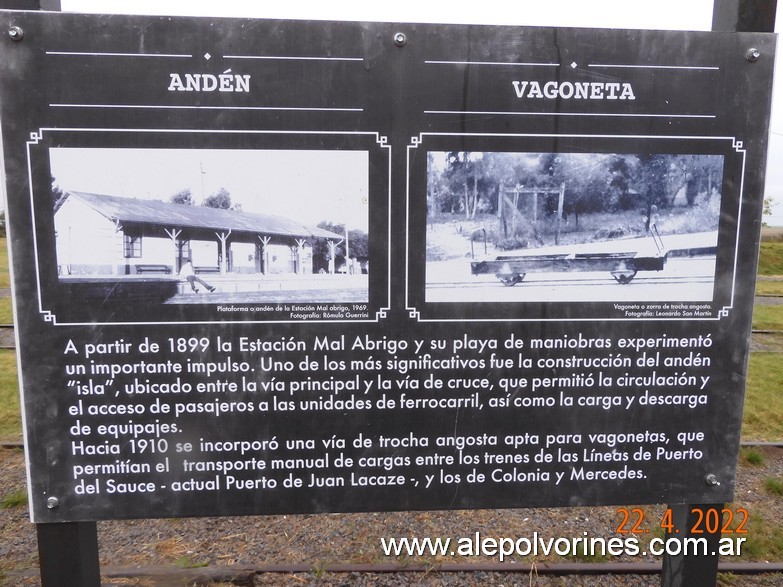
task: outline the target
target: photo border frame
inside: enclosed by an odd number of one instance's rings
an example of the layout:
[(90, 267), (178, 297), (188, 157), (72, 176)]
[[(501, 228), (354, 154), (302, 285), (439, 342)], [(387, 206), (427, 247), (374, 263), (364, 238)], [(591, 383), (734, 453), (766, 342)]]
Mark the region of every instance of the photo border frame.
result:
[[(138, 129), (122, 128), (58, 128), (42, 127), (30, 134), (25, 146), (33, 249), (36, 260), (35, 268), (38, 310), (45, 322), (58, 326), (92, 325), (97, 322), (74, 319), (59, 320), (51, 298), (54, 281), (42, 267), (53, 252), (49, 248), (53, 243), (53, 219), (42, 219), (36, 208), (36, 192), (40, 189), (42, 165), (52, 176), (47, 154), (43, 155), (35, 152), (36, 147), (52, 147), (48, 143), (56, 136), (67, 138), (107, 135), (107, 140), (87, 145), (67, 142), (68, 148), (146, 148), (199, 149), (169, 144), (175, 135), (201, 135), (207, 143), (210, 136), (222, 136), (223, 141), (230, 136), (242, 136), (263, 142), (272, 141), (274, 145), (257, 145), (256, 150), (292, 148), (282, 142), (303, 143), (322, 137), (341, 138), (366, 144), (368, 152), (368, 212), (371, 255), (382, 258), (386, 266), (379, 275), (377, 271), (368, 277), (368, 319), (326, 319), (300, 320), (271, 317), (267, 319), (232, 319), (214, 310), (215, 319), (194, 318), (182, 320), (160, 320), (150, 321), (106, 320), (99, 323), (109, 325), (242, 323), (242, 324), (265, 323), (297, 324), (308, 323), (375, 323), (387, 317), (391, 301), (391, 254), (392, 248), (390, 222), (392, 204), (391, 197), (391, 149), (387, 137), (377, 132), (360, 131), (242, 130), (147, 128)], [(148, 137), (155, 135), (169, 137), (169, 141), (164, 140), (152, 147), (142, 139), (143, 145), (117, 145), (119, 137), (127, 140), (132, 134)], [(374, 188), (371, 170), (374, 164), (385, 169), (384, 195)], [(244, 147), (205, 144), (200, 148), (219, 149), (240, 149)], [(330, 150), (329, 145), (309, 148), (298, 144), (299, 150)], [(369, 150), (374, 145), (378, 151)], [(372, 236), (381, 231), (383, 235)], [(376, 261), (373, 266), (382, 264)]]
[[(405, 306), (410, 318), (423, 322), (605, 322), (694, 320), (705, 321), (721, 321), (734, 309), (741, 228), (747, 153), (743, 140), (731, 136), (623, 135), (534, 133), (467, 133), (423, 132), (411, 138), (406, 150), (407, 171), (406, 200), (406, 279)], [(595, 312), (602, 306), (606, 307), (619, 302), (580, 302), (582, 312), (591, 316), (568, 315), (549, 317), (555, 308), (562, 308), (575, 302), (426, 302), (424, 294), (426, 288), (425, 263), (421, 255), (415, 255), (414, 251), (426, 246), (426, 238), (421, 229), (427, 221), (415, 215), (419, 210), (426, 215), (426, 204), (421, 201), (423, 192), (426, 200), (426, 183), (421, 185), (421, 171), (427, 165), (423, 157), (413, 157), (417, 149), (449, 151), (546, 152), (532, 147), (534, 143), (547, 140), (557, 143), (560, 148), (556, 152), (571, 152), (561, 145), (588, 142), (587, 147), (631, 141), (663, 141), (667, 143), (699, 141), (698, 148), (679, 151), (653, 151), (657, 153), (688, 154), (723, 154), (724, 162), (721, 195), (721, 208), (715, 280), (711, 316), (675, 318), (669, 317), (619, 317), (607, 311)], [(578, 152), (621, 152), (628, 153), (641, 152), (629, 145), (624, 151), (600, 149), (582, 150)], [(525, 305), (549, 311), (531, 311), (529, 316), (519, 316), (521, 307)], [(729, 247), (731, 251), (730, 266), (730, 288), (725, 285)], [(724, 221), (728, 213), (736, 214), (733, 226), (728, 227)], [(522, 140), (525, 144), (510, 150), (506, 143)], [(736, 175), (735, 190), (726, 190)], [(486, 148), (504, 141), (504, 148)], [(481, 149), (471, 148), (474, 143), (481, 143)], [(649, 302), (634, 302), (641, 306)], [(437, 147), (426, 143), (438, 142)]]

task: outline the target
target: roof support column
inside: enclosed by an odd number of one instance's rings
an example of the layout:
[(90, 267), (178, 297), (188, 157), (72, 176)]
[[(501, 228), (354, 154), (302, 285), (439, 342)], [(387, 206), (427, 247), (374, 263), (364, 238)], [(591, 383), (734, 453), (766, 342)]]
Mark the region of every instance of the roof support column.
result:
[(304, 267), (301, 256), (304, 249), (305, 244), (307, 243), (306, 239), (296, 239), (297, 246), (296, 247), (296, 258), (297, 262), (296, 271), (297, 274), (304, 274)]
[(258, 236), (258, 238), (261, 242), (261, 249), (262, 265), (261, 272), (266, 275), (269, 270), (269, 261), (268, 256), (267, 247), (271, 240), (271, 237), (267, 236)]
[[(115, 276), (119, 274), (119, 266), (126, 267), (127, 265), (127, 260), (125, 254), (125, 236), (122, 224), (118, 220), (114, 220), (115, 228), (115, 245), (118, 250), (116, 254), (116, 260), (112, 262), (111, 270), (111, 274)], [(123, 272), (127, 273), (127, 269)]]
[(336, 248), (343, 240), (335, 241), (330, 239), (327, 242), (329, 248), (330, 254), (328, 269), (329, 274), (335, 274), (335, 268)]
[(349, 239), (348, 232), (348, 228), (346, 223), (345, 230), (345, 257), (346, 271), (345, 275), (347, 276), (353, 272), (350, 269), (352, 266), (350, 259)]
[(228, 247), (228, 239), (232, 231), (230, 228), (227, 232), (215, 232), (220, 242), (220, 249), (219, 253), (220, 257), (220, 261), (219, 266), (221, 275), (226, 275), (228, 271), (228, 256), (229, 252)]
[(173, 261), (172, 265), (173, 273), (176, 275), (178, 271), (179, 250), (177, 245), (177, 241), (182, 231), (173, 228), (171, 229), (164, 229), (164, 231), (171, 240), (173, 248)]

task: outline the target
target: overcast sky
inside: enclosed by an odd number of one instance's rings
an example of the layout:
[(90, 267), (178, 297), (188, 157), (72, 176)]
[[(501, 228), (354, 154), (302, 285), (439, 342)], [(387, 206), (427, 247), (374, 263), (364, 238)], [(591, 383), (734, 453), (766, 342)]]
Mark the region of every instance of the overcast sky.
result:
[[(711, 30), (713, 0), (661, 0), (642, 2), (638, 0), (526, 0), (487, 0), (457, 3), (452, 0), (391, 0), (384, 2), (361, 0), (287, 0), (282, 2), (243, 0), (102, 0), (61, 0), (63, 11), (109, 13), (305, 19), (318, 20), (388, 21), (395, 22), (428, 22), (513, 25), (599, 27), (684, 30)], [(775, 210), (774, 224), (783, 225), (783, 166), (778, 163), (783, 157), (783, 106), (778, 105), (773, 110), (767, 183), (767, 195), (780, 203)], [(776, 79), (783, 77), (782, 59), (778, 59)], [(783, 91), (776, 91), (777, 102), (783, 101)], [(778, 7), (778, 24), (783, 9)]]
[(106, 13), (246, 17), (408, 22), (441, 22), (445, 23), (570, 26), (695, 30), (710, 30), (713, 0), (658, 0), (651, 2), (636, 0), (521, 0), (512, 3), (505, 0), (490, 0), (457, 3), (452, 0), (396, 0), (388, 2), (369, 2), (365, 0), (332, 0), (328, 2), (309, 0), (289, 0), (285, 2), (259, 2), (251, 0), (107, 0), (61, 0), (63, 11)]
[(67, 191), (80, 191), (107, 195), (169, 201), (172, 195), (184, 189), (189, 189), (196, 204), (223, 187), (230, 193), (234, 204), (241, 204), (244, 211), (279, 215), (313, 225), (325, 220), (346, 225), (350, 228), (368, 231), (368, 153), (364, 151), (333, 150), (329, 151), (197, 149), (51, 148), (49, 152), (52, 174), (58, 186)]

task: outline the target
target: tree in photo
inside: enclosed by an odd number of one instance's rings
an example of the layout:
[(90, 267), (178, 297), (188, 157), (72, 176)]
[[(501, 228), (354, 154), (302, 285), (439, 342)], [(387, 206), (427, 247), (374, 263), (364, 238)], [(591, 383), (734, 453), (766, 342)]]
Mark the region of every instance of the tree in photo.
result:
[(684, 193), (687, 206), (692, 207), (697, 204), (698, 196), (712, 194), (713, 190), (718, 188), (721, 184), (723, 169), (723, 158), (719, 156), (698, 154), (700, 155), (693, 155), (680, 156), (684, 179)]
[[(357, 229), (348, 229), (347, 259), (367, 259), (369, 255), (369, 238), (367, 232)], [(334, 268), (338, 269), (347, 264), (346, 253), (345, 224), (323, 221), (316, 224), (320, 228), (344, 236), (335, 249)], [(313, 268), (314, 272), (328, 271), (331, 250), (328, 244), (328, 239), (318, 238), (313, 241)]]
[(644, 207), (642, 211), (644, 218), (644, 231), (649, 233), (651, 225), (655, 223), (660, 209), (668, 206), (670, 202), (670, 194), (671, 173), (675, 167), (669, 155), (661, 154), (640, 154), (638, 157), (640, 168), (637, 178), (638, 191), (643, 195)]
[[(329, 262), (331, 258), (332, 251), (328, 244), (328, 239), (316, 238), (313, 243), (313, 272), (326, 272), (329, 268)], [(328, 221), (322, 221), (317, 224), (317, 227), (343, 236), (345, 232), (345, 225), (333, 223)], [(345, 263), (345, 254), (344, 239), (334, 249), (334, 267), (338, 268)]]
[(188, 188), (184, 188), (171, 196), (170, 201), (172, 203), (192, 206), (194, 203), (191, 190)]
[[(610, 213), (629, 208), (633, 202), (631, 183), (637, 163), (635, 157), (621, 154), (589, 153), (545, 153), (540, 155), (539, 187), (548, 187), (551, 193), (563, 184), (565, 192), (563, 211), (566, 220), (572, 214), (574, 218), (574, 230), (579, 230), (580, 215), (589, 214)], [(551, 194), (546, 200), (546, 213), (550, 216), (557, 212), (558, 196)]]
[[(763, 209), (762, 213), (763, 217), (767, 217), (772, 216), (774, 207), (778, 204), (770, 197), (763, 198)], [(770, 225), (768, 223), (766, 220), (762, 222), (762, 226), (766, 227)]]
[(56, 178), (50, 175), (50, 196), (53, 210), (56, 211), (60, 208), (66, 197), (66, 193), (60, 188), (56, 182)]
[(446, 205), (443, 200), (448, 197), (446, 188), (442, 172), (435, 163), (435, 154), (429, 151), (427, 155), (428, 160), (427, 171), (427, 203), (428, 219), (434, 216), (438, 216), (445, 211)]
[(632, 209), (636, 205), (635, 198), (636, 192), (631, 187), (638, 162), (635, 157), (619, 154), (615, 154), (610, 156), (608, 165), (610, 202), (612, 203), (614, 209), (624, 211)]
[(217, 192), (206, 197), (203, 201), (202, 206), (211, 208), (228, 210), (233, 209), (237, 209), (232, 204), (231, 195), (225, 188), (221, 187)]

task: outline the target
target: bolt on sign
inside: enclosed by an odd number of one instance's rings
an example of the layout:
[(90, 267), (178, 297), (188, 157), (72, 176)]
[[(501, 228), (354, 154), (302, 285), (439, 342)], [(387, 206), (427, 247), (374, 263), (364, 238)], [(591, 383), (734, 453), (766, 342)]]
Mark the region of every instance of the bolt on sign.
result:
[(32, 516), (37, 523), (133, 517), (652, 503), (718, 503), (732, 500), (752, 308), (775, 42), (773, 35), (119, 16), (2, 12), (7, 37), (0, 43), (0, 97), (7, 208)]

